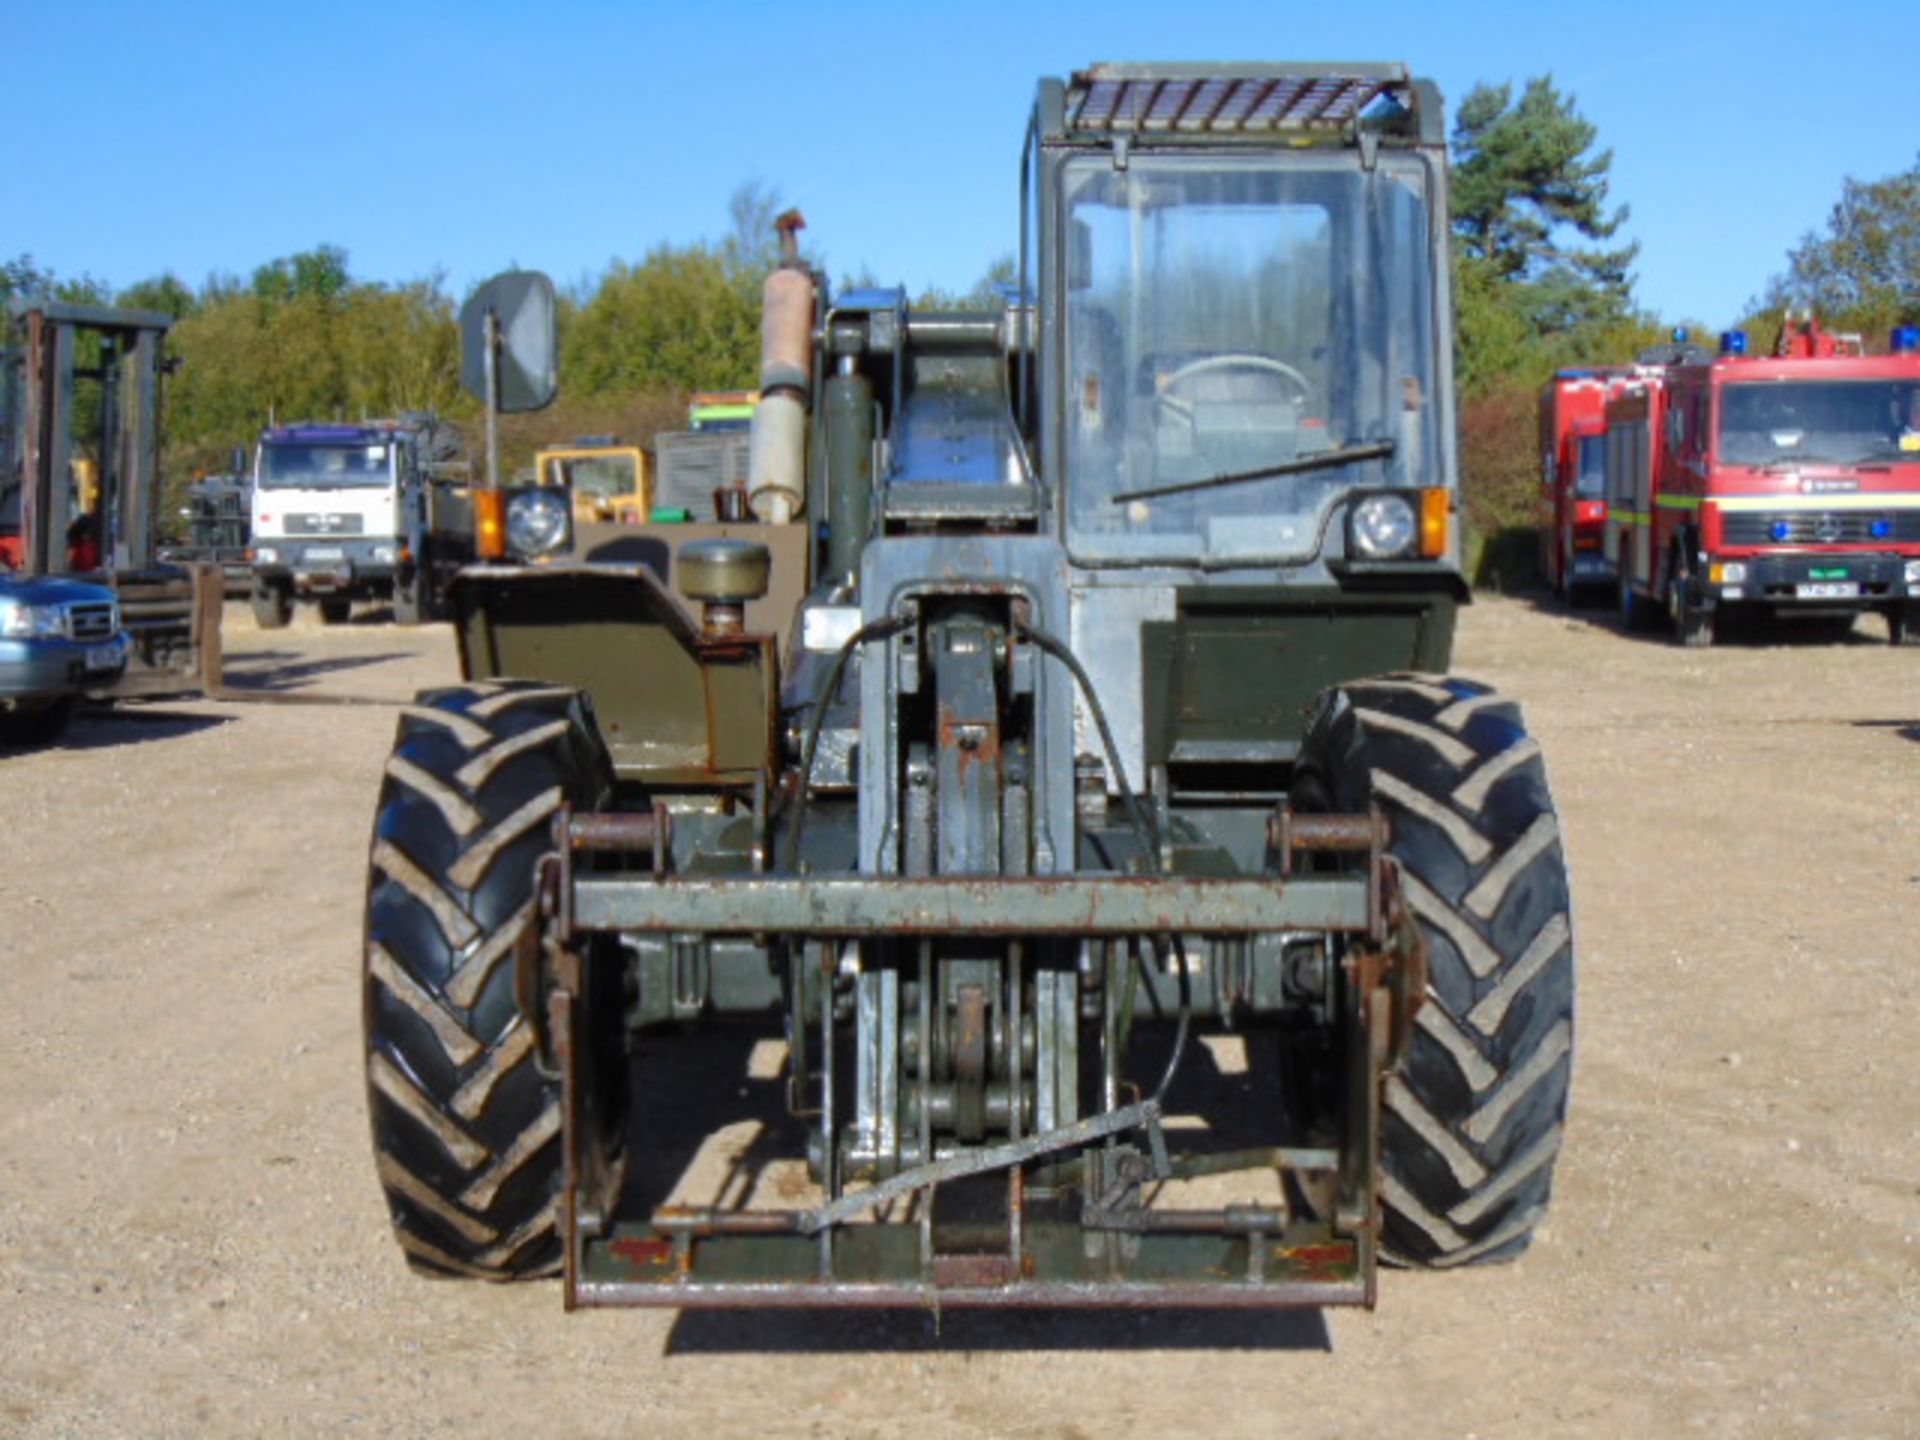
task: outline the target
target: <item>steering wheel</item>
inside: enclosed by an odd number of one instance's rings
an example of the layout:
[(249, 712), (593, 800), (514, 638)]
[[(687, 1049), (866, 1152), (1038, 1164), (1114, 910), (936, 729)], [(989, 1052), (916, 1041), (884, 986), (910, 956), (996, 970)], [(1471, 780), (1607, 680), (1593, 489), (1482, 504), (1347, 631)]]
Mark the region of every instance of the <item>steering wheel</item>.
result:
[(1314, 391), (1313, 383), (1296, 369), (1280, 361), (1261, 354), (1237, 352), (1201, 357), (1179, 367), (1161, 381), (1154, 402), (1190, 423), (1192, 419), (1192, 402), (1177, 398), (1172, 392), (1198, 377), (1222, 371), (1246, 370), (1279, 375), (1293, 387), (1295, 403), (1303, 406)]

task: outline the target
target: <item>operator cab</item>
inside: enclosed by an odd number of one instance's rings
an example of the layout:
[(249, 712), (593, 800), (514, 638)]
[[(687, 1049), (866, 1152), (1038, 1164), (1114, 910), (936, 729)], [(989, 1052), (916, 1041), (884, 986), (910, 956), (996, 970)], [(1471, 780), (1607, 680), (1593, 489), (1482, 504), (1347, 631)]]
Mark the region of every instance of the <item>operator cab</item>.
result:
[[(1338, 559), (1347, 539), (1332, 514), (1358, 489), (1407, 490), (1444, 484), (1438, 396), (1447, 384), (1436, 344), (1434, 161), (1418, 149), (1357, 151), (1349, 146), (1304, 146), (1297, 152), (1191, 143), (1186, 136), (1140, 133), (1128, 147), (1068, 149), (1057, 163), (1064, 354), (1060, 410), (1068, 549), (1079, 563), (1153, 562), (1221, 567), (1307, 563), (1322, 555)], [(1360, 559), (1388, 558), (1414, 547), (1418, 500), (1403, 516), (1416, 522), (1372, 537)], [(1375, 104), (1390, 119), (1399, 112), (1384, 94)], [(1098, 96), (1080, 101), (1081, 125)]]

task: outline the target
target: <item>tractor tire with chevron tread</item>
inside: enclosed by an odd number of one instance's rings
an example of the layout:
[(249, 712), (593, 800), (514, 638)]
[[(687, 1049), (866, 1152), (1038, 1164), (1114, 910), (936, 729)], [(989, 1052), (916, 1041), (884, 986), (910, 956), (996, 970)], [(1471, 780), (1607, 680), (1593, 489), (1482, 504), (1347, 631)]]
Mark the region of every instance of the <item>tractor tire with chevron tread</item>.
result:
[(1400, 1067), (1386, 1082), (1382, 1116), (1383, 1247), (1389, 1258), (1414, 1266), (1445, 1267), (1513, 1257), (1525, 1249), (1547, 1206), (1569, 1090), (1573, 1017), (1574, 969), (1569, 887), (1559, 828), (1537, 742), (1527, 736), (1517, 706), (1478, 684), (1451, 678), (1397, 676), (1346, 685), (1321, 696), (1303, 745), (1297, 789), (1309, 799), (1349, 813), (1377, 803), (1389, 817), (1404, 894), (1429, 944), (1429, 986)]
[(555, 1273), (560, 1261), (556, 1208), (561, 1169), (559, 1086), (536, 1065), (534, 1029), (516, 1001), (513, 950), (524, 929), (535, 922), (535, 861), (551, 847), (550, 822), (563, 801), (582, 811), (602, 807), (612, 789), (611, 767), (582, 697), (572, 689), (505, 681), (425, 692), (402, 713), (379, 799), (371, 850), (364, 947), (364, 1022), (369, 1106), (376, 1162), (397, 1239), (416, 1270), (503, 1280)]

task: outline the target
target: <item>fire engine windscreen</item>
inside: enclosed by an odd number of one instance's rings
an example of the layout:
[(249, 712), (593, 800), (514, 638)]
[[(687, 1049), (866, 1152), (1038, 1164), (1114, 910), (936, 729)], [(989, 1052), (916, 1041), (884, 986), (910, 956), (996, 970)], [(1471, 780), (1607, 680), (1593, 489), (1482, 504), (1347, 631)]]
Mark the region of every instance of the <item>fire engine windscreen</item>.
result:
[(391, 478), (392, 452), (387, 444), (265, 444), (261, 446), (259, 484), (264, 489), (318, 489), (386, 486)]
[[(1414, 157), (1381, 155), (1373, 172), (1362, 171), (1349, 157), (1136, 157), (1121, 171), (1106, 156), (1075, 159), (1064, 167), (1067, 371), (1064, 400), (1071, 544), (1077, 554), (1100, 559), (1270, 561), (1307, 558), (1317, 548), (1323, 511), (1350, 487), (1437, 483), (1421, 469), (1437, 453), (1431, 240), (1424, 166)], [(1396, 453), (1277, 477), (1233, 481), (1180, 493), (1115, 501), (1115, 495), (1215, 479), (1385, 440)]]
[(1775, 464), (1857, 464), (1865, 462), (1920, 462), (1920, 383), (1911, 380), (1761, 381), (1725, 384), (1721, 392), (1716, 454), (1721, 463), (1762, 467)]
[(1580, 438), (1577, 447), (1577, 468), (1575, 474), (1575, 498), (1585, 500), (1597, 500), (1605, 498), (1606, 478), (1606, 437), (1597, 435)]

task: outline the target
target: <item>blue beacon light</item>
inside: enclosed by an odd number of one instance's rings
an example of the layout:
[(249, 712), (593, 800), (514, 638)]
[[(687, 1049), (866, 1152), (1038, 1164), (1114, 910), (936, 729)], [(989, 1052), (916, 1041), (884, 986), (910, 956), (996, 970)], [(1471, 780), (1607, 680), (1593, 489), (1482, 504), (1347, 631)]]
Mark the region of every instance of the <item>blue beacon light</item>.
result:
[(1744, 331), (1735, 329), (1723, 332), (1720, 337), (1720, 351), (1722, 355), (1741, 356), (1747, 354), (1748, 337)]

